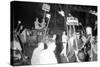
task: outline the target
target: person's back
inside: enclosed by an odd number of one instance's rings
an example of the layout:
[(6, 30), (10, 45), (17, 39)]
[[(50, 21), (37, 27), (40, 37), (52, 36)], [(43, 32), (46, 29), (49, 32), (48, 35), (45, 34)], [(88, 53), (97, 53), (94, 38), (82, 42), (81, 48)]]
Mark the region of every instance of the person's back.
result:
[(56, 49), (55, 41), (51, 42), (48, 42), (47, 44), (48, 48), (42, 51), (40, 55), (40, 64), (57, 64), (57, 60), (54, 53), (55, 47)]
[(38, 45), (38, 46), (33, 52), (32, 58), (31, 59), (31, 63), (32, 65), (36, 64), (40, 64), (40, 54), (42, 50), (43, 48), (44, 50), (44, 43), (40, 42)]

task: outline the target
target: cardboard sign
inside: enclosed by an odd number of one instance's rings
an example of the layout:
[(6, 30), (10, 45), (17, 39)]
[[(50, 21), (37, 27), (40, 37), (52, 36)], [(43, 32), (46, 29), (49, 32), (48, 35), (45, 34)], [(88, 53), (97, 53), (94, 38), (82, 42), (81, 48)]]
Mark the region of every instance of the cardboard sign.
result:
[(50, 10), (50, 5), (46, 4), (43, 4), (42, 9), (43, 10), (49, 12)]
[(67, 17), (67, 21), (66, 24), (69, 25), (79, 25), (78, 20), (77, 18), (73, 17)]

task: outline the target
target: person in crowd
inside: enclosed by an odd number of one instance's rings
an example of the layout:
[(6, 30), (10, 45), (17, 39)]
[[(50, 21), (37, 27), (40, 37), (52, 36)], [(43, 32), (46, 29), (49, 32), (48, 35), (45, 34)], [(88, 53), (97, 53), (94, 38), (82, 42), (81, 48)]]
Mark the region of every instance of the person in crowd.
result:
[(38, 47), (34, 49), (31, 60), (31, 64), (33, 65), (36, 64), (40, 64), (40, 61), (41, 57), (40, 56), (41, 52), (44, 48), (44, 43), (43, 42), (39, 42), (38, 45)]
[(17, 37), (16, 36), (15, 34), (14, 37), (13, 41), (11, 45), (11, 49), (13, 50), (13, 54), (12, 52), (13, 56), (17, 59), (15, 60), (21, 59), (21, 55), (18, 53), (17, 54), (15, 53), (20, 51), (21, 53), (22, 51), (22, 49), (19, 41)]
[(41, 29), (40, 24), (38, 20), (38, 19), (37, 17), (35, 23), (34, 21), (35, 29)]
[(68, 51), (67, 55), (68, 53), (69, 62), (74, 62), (78, 61), (79, 63), (78, 55), (77, 57), (78, 51), (78, 44), (77, 46), (78, 42), (77, 44), (77, 38), (76, 33), (72, 30), (74, 29), (69, 29), (69, 33), (68, 46)]
[(55, 40), (56, 42), (55, 38), (56, 40), (56, 35), (53, 35), (53, 38), (50, 38), (46, 44), (47, 45), (47, 49), (43, 50), (40, 55), (40, 64), (57, 64), (57, 60), (55, 55), (54, 52), (56, 47)]
[(63, 48), (61, 54), (63, 56), (66, 58), (67, 62), (69, 62), (66, 52), (67, 53), (66, 51), (67, 49), (67, 44), (68, 38), (65, 31), (64, 31), (62, 35), (62, 40)]
[(46, 24), (45, 19), (42, 19), (42, 23), (40, 23), (42, 29), (46, 27)]

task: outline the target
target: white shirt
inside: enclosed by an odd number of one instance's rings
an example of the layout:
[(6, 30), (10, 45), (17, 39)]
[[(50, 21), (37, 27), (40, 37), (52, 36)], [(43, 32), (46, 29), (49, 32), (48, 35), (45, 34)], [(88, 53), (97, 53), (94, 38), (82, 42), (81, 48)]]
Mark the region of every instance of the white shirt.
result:
[(57, 60), (55, 56), (54, 51), (56, 46), (54, 42), (50, 42), (52, 43), (48, 43), (48, 48), (47, 49), (42, 51), (40, 55), (40, 64), (57, 64)]
[(40, 56), (41, 52), (44, 47), (44, 43), (40, 42), (42, 43), (39, 43), (37, 48), (34, 50), (32, 55), (31, 62), (32, 65), (36, 64), (40, 64)]
[(21, 51), (22, 49), (20, 43), (18, 41), (14, 40), (13, 43), (13, 49), (16, 50), (17, 49)]
[(67, 42), (67, 37), (64, 33), (62, 36), (62, 42), (66, 42), (65, 43)]

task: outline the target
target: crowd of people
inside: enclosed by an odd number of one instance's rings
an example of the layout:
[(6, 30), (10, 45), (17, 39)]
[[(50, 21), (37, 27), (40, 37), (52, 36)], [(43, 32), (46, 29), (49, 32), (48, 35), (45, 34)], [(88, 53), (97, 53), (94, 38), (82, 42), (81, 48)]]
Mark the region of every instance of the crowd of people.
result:
[[(61, 35), (55, 34), (49, 34), (45, 35), (44, 39), (43, 37), (43, 32), (39, 32), (42, 33), (42, 34), (36, 34), (39, 33), (37, 30), (29, 30), (25, 28), (24, 27), (24, 30), (22, 26), (20, 26), (19, 31), (16, 31), (15, 29), (13, 36), (14, 34), (13, 39), (13, 40), (11, 44), (12, 48), (11, 46), (11, 51), (12, 61), (16, 63), (13, 64), (17, 65), (26, 64), (30, 64), (28, 65), (33, 64), (31, 65), (36, 64), (53, 64), (62, 63), (77, 62), (92, 61), (96, 61), (97, 59), (97, 45), (96, 36), (92, 36), (92, 34), (90, 30), (91, 29), (93, 28), (89, 27), (89, 31), (88, 29), (87, 32), (86, 36), (82, 31), (76, 33), (76, 34), (70, 29), (69, 28), (69, 33), (65, 31), (61, 32)], [(21, 29), (23, 29), (23, 31), (21, 32), (20, 33)], [(88, 28), (87, 26), (86, 30)], [(21, 61), (20, 63), (18, 62)], [(40, 39), (41, 37), (41, 41)]]
[[(73, 17), (69, 12), (69, 17), (67, 17), (66, 26), (67, 29), (59, 32), (60, 33), (53, 33), (55, 32), (48, 27), (49, 25), (50, 20), (51, 16), (49, 13), (45, 13), (50, 11), (50, 6), (46, 4), (43, 5), (49, 8), (44, 8), (43, 6), (43, 9), (45, 12), (44, 16), (41, 23), (39, 22), (39, 18), (36, 18), (36, 19), (34, 23), (35, 26), (31, 29), (29, 29), (21, 25), (21, 21), (19, 20), (18, 22), (18, 26), (13, 31), (13, 38), (11, 42), (11, 59), (12, 65), (27, 65), (44, 64), (52, 64), (65, 63), (78, 62), (95, 61), (97, 60), (97, 35), (93, 36), (92, 33), (92, 27), (86, 26), (88, 27), (84, 27), (85, 31), (82, 29), (76, 32), (75, 25), (80, 25), (78, 19), (79, 18)], [(64, 18), (65, 16), (65, 14), (63, 10), (58, 13), (61, 14)], [(44, 20), (47, 19), (47, 22)], [(56, 30), (54, 31), (56, 32), (58, 31)]]

